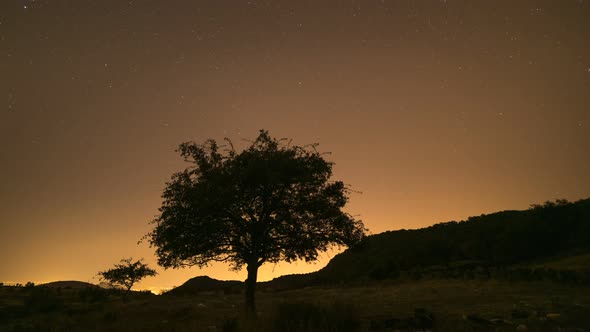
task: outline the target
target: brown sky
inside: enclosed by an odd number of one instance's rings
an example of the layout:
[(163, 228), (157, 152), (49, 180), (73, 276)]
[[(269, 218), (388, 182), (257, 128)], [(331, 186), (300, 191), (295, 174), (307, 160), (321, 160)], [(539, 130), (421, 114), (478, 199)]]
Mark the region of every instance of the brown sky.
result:
[[(143, 257), (155, 267), (154, 250), (137, 242), (150, 228), (148, 223), (157, 212), (164, 183), (184, 166), (174, 148), (187, 140), (254, 138), (262, 127), (274, 136), (294, 138), (297, 144), (320, 142), (320, 150), (332, 152), (336, 176), (363, 193), (353, 195), (347, 211), (360, 217), (373, 233), (402, 228), (415, 228), (505, 209), (525, 209), (531, 204), (557, 198), (576, 200), (590, 195), (590, 1), (243, 1), (1, 0), (0, 5), (0, 254), (0, 281), (47, 281), (69, 279), (96, 282), (95, 273), (126, 257)], [(223, 264), (204, 269), (168, 270), (142, 283), (140, 287), (168, 287), (181, 284), (190, 277), (205, 274), (222, 279), (245, 279), (245, 274), (230, 272)], [(263, 281), (287, 273), (316, 271), (337, 252), (330, 252), (314, 265), (298, 264), (263, 267), (259, 275)]]

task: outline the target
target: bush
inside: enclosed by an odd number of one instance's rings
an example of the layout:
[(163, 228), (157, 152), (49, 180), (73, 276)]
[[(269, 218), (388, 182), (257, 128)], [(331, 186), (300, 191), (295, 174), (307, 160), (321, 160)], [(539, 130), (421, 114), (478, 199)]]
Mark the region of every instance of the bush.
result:
[(307, 303), (285, 303), (278, 306), (277, 310), (270, 323), (271, 331), (298, 332), (347, 332), (360, 331), (360, 319), (358, 314), (353, 306), (339, 303), (328, 306), (323, 306)]
[(109, 323), (111, 323), (117, 321), (119, 318), (119, 314), (115, 311), (108, 311), (103, 314), (103, 321)]
[(238, 319), (236, 318), (225, 318), (221, 325), (221, 331), (224, 332), (237, 332), (241, 329), (239, 329)]
[(25, 298), (24, 305), (27, 311), (32, 312), (39, 312), (43, 313), (50, 312), (58, 310), (62, 307), (62, 300), (56, 296), (52, 290), (48, 288), (42, 287), (35, 287), (31, 289), (30, 294)]
[(91, 287), (87, 287), (80, 289), (78, 292), (78, 297), (82, 302), (93, 303), (106, 300), (108, 296), (109, 291), (107, 290), (96, 287), (97, 288)]

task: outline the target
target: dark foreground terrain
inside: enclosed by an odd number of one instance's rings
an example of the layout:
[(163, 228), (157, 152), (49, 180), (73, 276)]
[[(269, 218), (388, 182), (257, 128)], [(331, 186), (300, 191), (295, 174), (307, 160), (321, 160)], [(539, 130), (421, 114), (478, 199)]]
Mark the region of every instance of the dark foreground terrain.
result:
[(263, 291), (258, 294), (259, 319), (255, 322), (245, 320), (241, 315), (243, 296), (237, 293), (209, 292), (182, 296), (174, 295), (155, 296), (148, 293), (136, 293), (124, 304), (114, 291), (90, 288), (0, 287), (0, 331), (278, 331), (523, 331), (590, 331), (590, 287), (538, 281), (534, 282), (486, 280), (431, 279), (414, 281), (385, 281), (335, 287), (317, 287), (280, 291)]

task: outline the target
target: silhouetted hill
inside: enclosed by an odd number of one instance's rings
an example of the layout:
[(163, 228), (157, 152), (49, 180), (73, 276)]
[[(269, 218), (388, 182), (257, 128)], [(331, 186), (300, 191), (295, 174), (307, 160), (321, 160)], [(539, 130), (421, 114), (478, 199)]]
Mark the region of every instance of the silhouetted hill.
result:
[(38, 286), (53, 288), (75, 289), (92, 288), (98, 288), (99, 286), (90, 283), (79, 281), (53, 281), (55, 282), (44, 283), (46, 284), (41, 284)]
[(242, 291), (242, 282), (233, 280), (231, 281), (223, 281), (211, 278), (207, 276), (200, 276), (189, 279), (182, 285), (164, 293), (168, 295), (192, 295), (204, 292), (222, 292), (226, 294), (236, 293)]
[(547, 202), (543, 205), (533, 205), (530, 209), (522, 211), (504, 211), (470, 218), (460, 222), (453, 221), (437, 224), (423, 229), (390, 231), (366, 237), (358, 246), (347, 250), (333, 258), (325, 268), (319, 271), (311, 281), (332, 282), (359, 279), (374, 279), (395, 278), (408, 271), (421, 271), (428, 268), (448, 269), (460, 266), (506, 266), (531, 261), (537, 261), (559, 255), (590, 253), (590, 198), (572, 203), (562, 200)]
[[(544, 270), (539, 277), (554, 280), (590, 280), (590, 267), (585, 263), (590, 262), (590, 198), (573, 203), (561, 200), (540, 205), (532, 205), (530, 209), (521, 211), (504, 211), (472, 217), (460, 222), (453, 221), (436, 224), (422, 229), (389, 231), (366, 237), (360, 244), (337, 255), (322, 270), (312, 273), (281, 276), (270, 281), (259, 283), (258, 289), (262, 291), (291, 289), (320, 284), (332, 284), (350, 281), (381, 279), (394, 279), (400, 277), (418, 278), (422, 276), (463, 277), (477, 273), (489, 276), (513, 277), (515, 271), (526, 276)], [(216, 292), (233, 293), (242, 291), (242, 281), (222, 281), (202, 276), (191, 279), (184, 284), (168, 292), (173, 295), (183, 295), (204, 292)], [(577, 271), (573, 276), (568, 272)]]

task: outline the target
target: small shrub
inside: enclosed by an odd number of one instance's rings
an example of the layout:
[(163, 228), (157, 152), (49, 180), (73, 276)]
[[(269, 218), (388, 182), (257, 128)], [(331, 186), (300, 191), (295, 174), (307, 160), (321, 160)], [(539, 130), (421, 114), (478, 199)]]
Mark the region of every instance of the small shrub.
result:
[(78, 291), (78, 297), (82, 302), (93, 303), (106, 300), (108, 297), (108, 291), (100, 288), (88, 287), (84, 288), (83, 288)]
[(382, 280), (388, 277), (388, 271), (382, 266), (378, 266), (374, 268), (369, 272), (369, 276), (371, 279), (378, 280)]
[(175, 309), (175, 310), (173, 314), (176, 320), (183, 320), (188, 319), (194, 316), (194, 311), (192, 306), (190, 305), (180, 306), (182, 307)]
[(117, 321), (119, 317), (118, 313), (115, 311), (108, 311), (104, 313), (103, 317), (103, 321), (109, 323), (111, 323)]
[(221, 331), (224, 332), (238, 332), (239, 330), (239, 326), (237, 318), (233, 317), (235, 318), (226, 318), (221, 325)]
[(329, 306), (323, 306), (307, 303), (286, 303), (278, 306), (276, 313), (271, 320), (271, 331), (298, 332), (351, 332), (360, 330), (360, 318), (354, 307), (350, 305), (340, 304), (333, 304)]
[(25, 298), (24, 305), (27, 311), (32, 312), (38, 312), (43, 313), (50, 312), (58, 310), (62, 307), (62, 300), (55, 295), (52, 290), (44, 287), (35, 287), (31, 289), (30, 294)]

